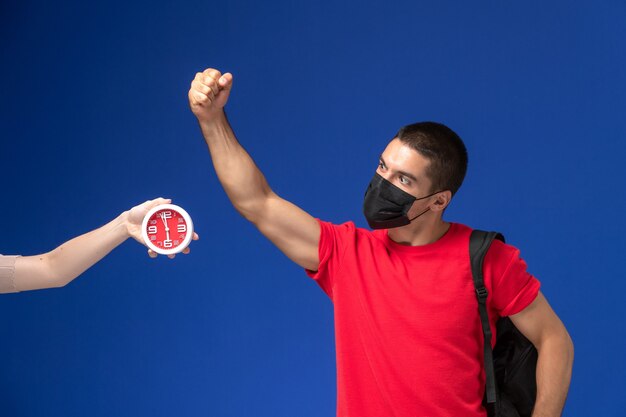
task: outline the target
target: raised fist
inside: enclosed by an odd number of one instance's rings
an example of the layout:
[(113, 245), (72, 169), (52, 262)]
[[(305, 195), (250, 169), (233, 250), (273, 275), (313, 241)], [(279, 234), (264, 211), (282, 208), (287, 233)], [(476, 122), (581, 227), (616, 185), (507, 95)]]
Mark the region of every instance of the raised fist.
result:
[(191, 85), (188, 95), (191, 110), (200, 122), (207, 121), (211, 121), (217, 114), (221, 113), (223, 108), (227, 102), (232, 85), (233, 77), (230, 73), (221, 74), (218, 70), (209, 68), (200, 73), (197, 73)]

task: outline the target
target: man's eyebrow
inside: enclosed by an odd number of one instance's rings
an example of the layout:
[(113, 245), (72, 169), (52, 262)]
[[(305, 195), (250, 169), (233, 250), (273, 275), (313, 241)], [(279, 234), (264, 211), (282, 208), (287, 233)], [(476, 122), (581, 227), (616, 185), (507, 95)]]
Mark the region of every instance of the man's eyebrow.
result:
[[(418, 179), (413, 175), (407, 172), (403, 171), (396, 171), (400, 174), (404, 176), (413, 180), (414, 181), (418, 182)], [(379, 157), (379, 158), (382, 163), (382, 164), (386, 166), (386, 164), (381, 154)]]
[(404, 171), (396, 171), (400, 174), (411, 179), (416, 182), (418, 182), (418, 179), (413, 175)]

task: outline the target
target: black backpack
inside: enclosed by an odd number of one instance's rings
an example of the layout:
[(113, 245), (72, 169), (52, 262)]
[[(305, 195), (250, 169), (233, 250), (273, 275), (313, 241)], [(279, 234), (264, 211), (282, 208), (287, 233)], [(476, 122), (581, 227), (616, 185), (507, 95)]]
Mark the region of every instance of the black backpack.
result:
[(504, 237), (498, 233), (473, 230), (470, 239), (470, 258), (474, 284), (478, 301), (484, 339), (484, 357), (486, 376), (485, 398), (483, 402), (489, 417), (531, 417), (536, 397), (536, 375), (537, 351), (532, 343), (517, 329), (509, 318), (505, 317), (498, 320), (496, 327), (496, 343), (492, 352), (491, 343), (492, 333), (490, 328), (486, 303), (488, 293), (484, 285), (483, 274), (483, 259), (495, 237), (504, 242)]

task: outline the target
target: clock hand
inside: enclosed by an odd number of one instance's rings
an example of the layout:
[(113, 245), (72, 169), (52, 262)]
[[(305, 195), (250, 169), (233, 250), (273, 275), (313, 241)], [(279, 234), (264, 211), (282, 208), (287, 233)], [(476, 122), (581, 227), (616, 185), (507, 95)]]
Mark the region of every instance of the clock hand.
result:
[(167, 221), (165, 218), (165, 216), (163, 212), (160, 216), (163, 222), (165, 227), (166, 235), (167, 240), (170, 240), (169, 230), (170, 230), (168, 226)]
[(163, 223), (165, 227), (165, 230), (168, 231), (169, 231), (169, 229), (166, 218), (165, 217), (164, 213), (160, 213), (162, 214), (160, 216)]

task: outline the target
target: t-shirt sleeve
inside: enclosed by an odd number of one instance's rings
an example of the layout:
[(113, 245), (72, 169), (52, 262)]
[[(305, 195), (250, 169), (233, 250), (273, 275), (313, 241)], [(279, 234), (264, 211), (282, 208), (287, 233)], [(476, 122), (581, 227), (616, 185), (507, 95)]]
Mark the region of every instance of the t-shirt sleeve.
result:
[(513, 315), (520, 312), (533, 302), (539, 293), (540, 283), (535, 277), (528, 272), (526, 263), (520, 256), (520, 251), (514, 247), (495, 240), (485, 258), (485, 268), (489, 268), (491, 276), (492, 295), (491, 306), (501, 317)]
[(337, 225), (317, 219), (320, 225), (320, 238), (318, 250), (319, 256), (319, 265), (317, 271), (305, 270), (308, 275), (315, 280), (318, 284), (331, 299), (333, 298), (333, 285), (341, 267), (342, 258), (346, 248), (349, 243), (354, 240), (355, 228), (354, 224), (350, 222), (339, 225)]
[(15, 261), (18, 256), (8, 256), (0, 255), (0, 293), (14, 293), (18, 291), (15, 286), (14, 282), (15, 268)]

